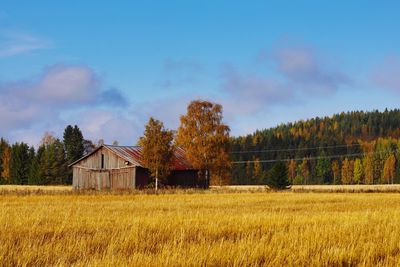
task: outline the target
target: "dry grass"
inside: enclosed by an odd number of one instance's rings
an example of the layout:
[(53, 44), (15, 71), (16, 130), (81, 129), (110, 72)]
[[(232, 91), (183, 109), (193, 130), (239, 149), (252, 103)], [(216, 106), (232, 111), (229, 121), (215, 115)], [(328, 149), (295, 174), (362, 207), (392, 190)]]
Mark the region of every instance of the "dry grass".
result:
[(0, 191), (45, 191), (71, 191), (73, 187), (69, 186), (46, 186), (28, 185), (0, 185)]
[(192, 192), (192, 194), (164, 194), (160, 195), (128, 194), (115, 195), (111, 194), (28, 195), (10, 194), (0, 195), (0, 264), (6, 266), (40, 266), (44, 265), (77, 266), (205, 266), (283, 266), (353, 266), (357, 265), (374, 266), (392, 266), (400, 263), (400, 194), (385, 193), (365, 194), (342, 194), (332, 193), (298, 194), (290, 192), (278, 193), (204, 193)]
[[(382, 184), (378, 185), (292, 185), (288, 191), (293, 192), (308, 192), (331, 193), (400, 193), (400, 184)], [(258, 185), (234, 185), (232, 186), (213, 186), (212, 190), (216, 191), (235, 192), (262, 192), (269, 191), (268, 186)]]

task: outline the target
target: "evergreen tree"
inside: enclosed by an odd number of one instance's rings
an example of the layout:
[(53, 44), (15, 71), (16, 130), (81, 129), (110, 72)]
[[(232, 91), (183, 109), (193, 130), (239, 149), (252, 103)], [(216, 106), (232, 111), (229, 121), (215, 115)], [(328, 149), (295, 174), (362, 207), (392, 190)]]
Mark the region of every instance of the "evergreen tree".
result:
[(40, 146), (38, 149), (36, 154), (32, 162), (31, 167), (29, 173), (29, 178), (28, 183), (31, 184), (40, 185), (44, 183), (43, 179), (42, 179), (44, 172), (42, 168), (43, 158), (43, 156), (45, 148), (44, 146)]
[(11, 148), (10, 169), (10, 177), (11, 183), (16, 184), (22, 185), (28, 183), (28, 178), (29, 174), (30, 164), (29, 148), (27, 144), (23, 143), (14, 143)]
[[(84, 141), (82, 133), (76, 124), (74, 127), (72, 125), (68, 125), (65, 129), (64, 131), (63, 138), (64, 147), (66, 154), (66, 159), (67, 165), (68, 165), (81, 158), (84, 154), (85, 149), (84, 145)], [(66, 183), (71, 184), (72, 182), (72, 169), (68, 169), (67, 172), (67, 178)]]
[(249, 159), (246, 164), (246, 168), (247, 184), (252, 184), (253, 178), (253, 168), (254, 170), (253, 164)]
[(318, 159), (316, 169), (316, 176), (318, 180), (316, 181), (320, 184), (332, 183), (331, 182), (331, 173), (330, 160), (326, 158), (325, 159), (326, 155), (323, 151), (320, 155), (321, 158)]
[(270, 188), (278, 190), (287, 188), (290, 185), (288, 179), (286, 164), (283, 162), (277, 162), (272, 168), (269, 175), (269, 179), (267, 180), (267, 184)]

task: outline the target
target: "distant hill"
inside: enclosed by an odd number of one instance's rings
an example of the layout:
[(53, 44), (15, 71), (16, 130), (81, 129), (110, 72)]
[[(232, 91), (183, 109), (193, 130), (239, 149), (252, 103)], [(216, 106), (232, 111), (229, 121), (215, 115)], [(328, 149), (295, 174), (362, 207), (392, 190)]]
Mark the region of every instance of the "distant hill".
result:
[[(375, 183), (400, 182), (400, 155), (397, 151), (397, 147), (400, 147), (398, 140), (400, 136), (400, 109), (368, 112), (358, 111), (336, 114), (330, 117), (317, 118), (291, 123), (283, 124), (273, 128), (257, 131), (246, 136), (232, 138), (231, 147), (233, 162), (247, 162), (233, 164), (233, 182), (237, 184), (252, 184), (263, 183), (268, 177), (268, 171), (276, 160), (284, 160), (288, 162), (289, 178), (295, 183), (321, 184), (342, 183)], [(291, 162), (287, 159), (296, 159)], [(395, 173), (391, 172), (394, 167)]]

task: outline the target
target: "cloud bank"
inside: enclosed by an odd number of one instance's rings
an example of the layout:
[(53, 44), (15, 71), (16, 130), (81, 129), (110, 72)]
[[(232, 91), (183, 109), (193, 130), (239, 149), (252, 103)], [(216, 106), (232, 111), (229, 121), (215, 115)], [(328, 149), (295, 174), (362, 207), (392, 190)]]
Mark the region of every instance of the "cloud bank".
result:
[[(104, 90), (99, 76), (90, 68), (84, 65), (68, 65), (58, 64), (47, 68), (38, 76), (29, 80), (9, 82), (0, 84), (0, 136), (19, 137), (23, 140), (31, 140), (22, 136), (24, 132), (31, 135), (33, 131), (43, 131), (48, 130), (56, 132), (61, 132), (67, 123), (77, 123), (93, 138), (97, 136), (104, 138), (113, 138), (107, 135), (107, 126), (122, 128), (132, 134), (132, 129), (128, 126), (125, 118), (118, 109), (127, 107), (128, 103), (118, 89), (114, 88)], [(69, 116), (62, 118), (64, 113), (73, 113)]]

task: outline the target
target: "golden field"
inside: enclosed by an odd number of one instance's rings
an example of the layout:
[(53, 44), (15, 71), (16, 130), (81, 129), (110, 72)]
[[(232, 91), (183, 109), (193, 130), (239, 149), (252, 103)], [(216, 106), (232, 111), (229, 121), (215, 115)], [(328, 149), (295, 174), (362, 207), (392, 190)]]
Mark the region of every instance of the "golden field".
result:
[(165, 194), (105, 193), (56, 193), (46, 194), (44, 190), (37, 194), (21, 194), (15, 191), (0, 194), (0, 264), (6, 266), (41, 266), (45, 265), (74, 266), (251, 266), (391, 266), (400, 264), (400, 194), (390, 193), (359, 194), (337, 193), (251, 192), (231, 193), (207, 191), (191, 191)]

